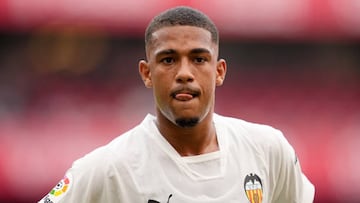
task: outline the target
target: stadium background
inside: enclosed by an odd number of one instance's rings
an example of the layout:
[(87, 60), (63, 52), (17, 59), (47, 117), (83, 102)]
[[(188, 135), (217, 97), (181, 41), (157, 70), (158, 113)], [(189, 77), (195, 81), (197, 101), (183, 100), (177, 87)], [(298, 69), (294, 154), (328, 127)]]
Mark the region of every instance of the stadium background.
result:
[(140, 1), (100, 0), (57, 1), (43, 0), (1, 0), (0, 5), (0, 202), (34, 202), (46, 194), (62, 177), (73, 161), (96, 147), (101, 146), (138, 123), (149, 112), (153, 112), (152, 92), (143, 86), (137, 71), (137, 60), (144, 58), (143, 33), (150, 18), (158, 12), (175, 5), (189, 5), (207, 13), (219, 27), (221, 39), (220, 55), (228, 61), (228, 74), (224, 85), (217, 90), (216, 111), (222, 114), (239, 117), (246, 120), (269, 124), (282, 130), (297, 152), (304, 171), (317, 188), (315, 202), (337, 203), (351, 203), (360, 202), (360, 148), (360, 3), (356, 0), (273, 0), (261, 1), (239, 0), (198, 0), (176, 1), (144, 0)]

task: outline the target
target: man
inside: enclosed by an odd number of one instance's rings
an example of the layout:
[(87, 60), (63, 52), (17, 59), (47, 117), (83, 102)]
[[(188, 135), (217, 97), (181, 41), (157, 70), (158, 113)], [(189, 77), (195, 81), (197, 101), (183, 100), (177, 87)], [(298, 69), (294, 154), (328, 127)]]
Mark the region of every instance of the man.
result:
[(219, 47), (218, 31), (212, 21), (199, 11), (186, 7), (176, 7), (160, 14), (152, 20), (146, 30), (145, 38), (146, 60), (139, 61), (139, 72), (147, 88), (152, 88), (156, 106), (156, 116), (148, 115), (139, 125), (117, 138), (107, 145), (97, 149), (75, 162), (57, 186), (39, 202), (83, 202), (156, 203), (160, 202), (183, 203), (224, 203), (239, 202), (264, 203), (308, 203), (314, 200), (314, 187), (303, 174), (293, 149), (279, 131), (267, 126), (251, 123), (238, 119), (220, 116), (214, 113), (215, 89), (223, 83), (226, 72), (226, 61), (218, 58)]

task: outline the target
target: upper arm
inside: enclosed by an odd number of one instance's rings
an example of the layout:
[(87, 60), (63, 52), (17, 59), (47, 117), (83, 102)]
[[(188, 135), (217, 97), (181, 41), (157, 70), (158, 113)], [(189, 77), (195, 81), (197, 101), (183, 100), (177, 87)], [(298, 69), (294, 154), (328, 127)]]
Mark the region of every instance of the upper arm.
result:
[(303, 173), (301, 169), (300, 161), (299, 161), (293, 148), (288, 142), (283, 135), (279, 131), (278, 137), (278, 141), (277, 146), (274, 150), (274, 156), (277, 160), (278, 165), (272, 165), (271, 167), (272, 173), (278, 177), (273, 180), (275, 181), (273, 194), (274, 194), (272, 201), (279, 203), (285, 202), (304, 203), (309, 203), (313, 202), (315, 189), (314, 187)]

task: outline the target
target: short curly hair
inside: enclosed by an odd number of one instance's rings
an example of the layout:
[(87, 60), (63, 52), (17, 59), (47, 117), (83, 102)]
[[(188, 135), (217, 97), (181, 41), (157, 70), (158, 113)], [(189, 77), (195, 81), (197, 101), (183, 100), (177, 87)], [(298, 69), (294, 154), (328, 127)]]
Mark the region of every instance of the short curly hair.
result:
[(218, 44), (219, 40), (219, 36), (217, 28), (210, 18), (202, 12), (192, 8), (184, 6), (180, 6), (165, 11), (161, 13), (157, 16), (153, 18), (146, 29), (145, 34), (145, 46), (147, 47), (150, 42), (152, 38), (152, 34), (156, 31), (164, 27), (174, 26), (179, 25), (189, 26), (193, 26), (201, 28), (208, 30), (211, 34), (211, 38), (214, 43)]

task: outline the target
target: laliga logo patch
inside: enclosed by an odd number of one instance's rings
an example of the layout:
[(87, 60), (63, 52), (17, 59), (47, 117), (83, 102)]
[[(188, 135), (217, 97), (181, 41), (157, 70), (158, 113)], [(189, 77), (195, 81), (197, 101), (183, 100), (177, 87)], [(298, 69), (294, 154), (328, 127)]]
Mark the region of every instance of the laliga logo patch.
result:
[(250, 173), (250, 174), (245, 177), (244, 183), (244, 187), (246, 195), (250, 203), (261, 203), (263, 198), (262, 184), (261, 180), (258, 175)]
[(67, 173), (64, 178), (50, 191), (48, 195), (43, 198), (40, 202), (47, 203), (54, 203), (60, 200), (66, 192), (70, 189), (72, 182), (72, 177), (70, 173)]
[(65, 176), (54, 188), (54, 189), (51, 190), (50, 194), (56, 196), (56, 197), (66, 192), (68, 189), (70, 182), (70, 181), (69, 177)]

